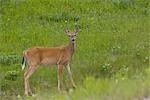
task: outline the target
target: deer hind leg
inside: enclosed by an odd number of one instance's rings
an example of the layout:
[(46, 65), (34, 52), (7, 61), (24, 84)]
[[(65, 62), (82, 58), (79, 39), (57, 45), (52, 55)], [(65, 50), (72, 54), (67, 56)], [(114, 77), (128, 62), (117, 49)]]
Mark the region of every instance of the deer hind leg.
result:
[(70, 79), (74, 89), (75, 87), (76, 89), (76, 86), (72, 77), (72, 75), (69, 64), (68, 63), (65, 67), (68, 73)]
[[(27, 81), (25, 81), (25, 78), (30, 71), (32, 69), (30, 68), (26, 70), (24, 74), (24, 79), (25, 85), (25, 94), (27, 94), (31, 92), (31, 89), (29, 87), (29, 82)], [(29, 91), (28, 92), (28, 90), (29, 90)]]
[(28, 70), (26, 71), (24, 75), (24, 79), (25, 91), (25, 95), (27, 96), (32, 95), (31, 89), (30, 88), (29, 81), (28, 81), (30, 77), (34, 72), (36, 68), (31, 66), (30, 66)]
[(26, 77), (30, 71), (32, 69), (30, 68), (29, 68), (25, 71), (24, 76), (24, 81), (25, 91), (25, 95), (28, 95), (28, 88), (29, 90), (28, 86), (29, 84)]
[(62, 75), (63, 65), (58, 65), (58, 71), (57, 69), (58, 73), (57, 71), (58, 76), (57, 74), (58, 78), (58, 91), (62, 90), (60, 89), (61, 87)]

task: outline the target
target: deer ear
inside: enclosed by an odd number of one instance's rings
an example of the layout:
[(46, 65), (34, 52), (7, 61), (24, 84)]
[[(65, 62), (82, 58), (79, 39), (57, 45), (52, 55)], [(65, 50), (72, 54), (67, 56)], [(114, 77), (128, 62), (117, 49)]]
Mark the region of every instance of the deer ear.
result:
[(79, 28), (76, 28), (75, 31), (76, 35), (80, 30)]
[(67, 35), (69, 32), (68, 28), (64, 28), (66, 29), (64, 30)]

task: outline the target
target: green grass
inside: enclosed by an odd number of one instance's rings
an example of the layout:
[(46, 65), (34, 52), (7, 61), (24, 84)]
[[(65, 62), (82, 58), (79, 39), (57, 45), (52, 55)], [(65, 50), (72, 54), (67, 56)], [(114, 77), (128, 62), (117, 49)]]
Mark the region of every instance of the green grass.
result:
[[(50, 47), (63, 45), (69, 43), (64, 31), (67, 26), (70, 30), (74, 30), (75, 26), (81, 29), (77, 36), (76, 43), (76, 51), (71, 62), (71, 68), (74, 79), (78, 87), (74, 92), (65, 92), (71, 85), (64, 71), (64, 93), (60, 94), (57, 93), (57, 69), (55, 65), (53, 68), (39, 68), (33, 75), (30, 80), (30, 82), (32, 89), (38, 96), (34, 98), (69, 99), (76, 99), (80, 98), (85, 99), (94, 99), (111, 100), (109, 99), (119, 100), (123, 98), (127, 100), (135, 98), (140, 99), (150, 94), (148, 88), (150, 88), (149, 83), (149, 77), (145, 71), (149, 68), (149, 22), (149, 0), (0, 0), (0, 88), (0, 96), (4, 99), (11, 98), (15, 99), (19, 94), (21, 99), (27, 98), (23, 94), (24, 90), (23, 85), (23, 72), (20, 67), (22, 54), (22, 51), (30, 47), (38, 45), (39, 46), (45, 46)], [(26, 99), (34, 99), (32, 96)]]
[(149, 86), (150, 87), (149, 81), (150, 77), (148, 77), (143, 80), (139, 79), (140, 80), (123, 79), (125, 80), (120, 79), (116, 80), (106, 79), (96, 79), (92, 77), (87, 77), (83, 82), (83, 84), (81, 85), (75, 90), (74, 91), (70, 90), (68, 92), (64, 91), (58, 94), (54, 91), (55, 92), (49, 91), (42, 93), (38, 93), (40, 94), (35, 97), (30, 97), (28, 98), (29, 100), (34, 98), (35, 99), (39, 100), (42, 99), (46, 99), (63, 100), (67, 100), (65, 99), (74, 100), (78, 99), (85, 100), (121, 100), (131, 100), (135, 99), (140, 100), (149, 96), (150, 92)]

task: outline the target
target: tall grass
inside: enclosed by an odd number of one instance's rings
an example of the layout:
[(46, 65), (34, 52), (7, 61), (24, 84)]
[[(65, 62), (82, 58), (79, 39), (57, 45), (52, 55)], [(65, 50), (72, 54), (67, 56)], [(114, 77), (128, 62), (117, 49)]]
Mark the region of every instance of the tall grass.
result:
[[(76, 44), (76, 51), (71, 62), (71, 68), (75, 81), (79, 87), (75, 91), (63, 94), (64, 96), (57, 94), (57, 76), (56, 66), (50, 69), (41, 67), (34, 73), (30, 80), (33, 92), (37, 93), (39, 98), (46, 97), (46, 98), (67, 99), (74, 99), (78, 98), (89, 99), (111, 99), (110, 96), (114, 99), (124, 97), (125, 100), (131, 99), (135, 94), (135, 99), (139, 97), (136, 94), (144, 93), (139, 96), (141, 99), (143, 95), (150, 92), (143, 93), (148, 90), (146, 90), (149, 86), (146, 72), (145, 71), (149, 66), (149, 14), (148, 10), (149, 4), (149, 0), (0, 0), (0, 88), (0, 95), (5, 98), (13, 97), (15, 99), (19, 95), (23, 96), (24, 89), (23, 88), (23, 72), (20, 68), (21, 59), (23, 50), (33, 46), (46, 46), (50, 47), (63, 45), (68, 43), (68, 39), (64, 32), (64, 28), (68, 27), (70, 30), (74, 30), (75, 26), (81, 29), (77, 37)], [(65, 82), (64, 91), (71, 87), (64, 71), (64, 84)], [(127, 89), (133, 88), (134, 94), (130, 93), (130, 90), (125, 90)], [(118, 80), (126, 80), (119, 83), (114, 83)], [(137, 87), (145, 87), (142, 91)], [(114, 94), (113, 91), (116, 87), (116, 91)], [(121, 85), (117, 88), (117, 84)], [(124, 91), (123, 93), (119, 91)], [(135, 83), (139, 82), (139, 84)]]

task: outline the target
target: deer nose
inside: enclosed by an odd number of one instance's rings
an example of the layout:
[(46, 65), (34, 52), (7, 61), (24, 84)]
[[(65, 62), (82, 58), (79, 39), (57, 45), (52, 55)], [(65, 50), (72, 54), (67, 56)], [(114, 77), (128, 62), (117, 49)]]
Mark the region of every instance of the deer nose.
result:
[(75, 41), (75, 39), (72, 39), (72, 41)]

